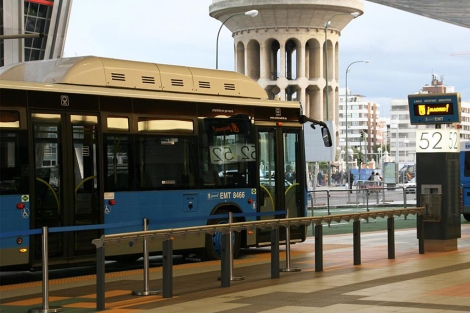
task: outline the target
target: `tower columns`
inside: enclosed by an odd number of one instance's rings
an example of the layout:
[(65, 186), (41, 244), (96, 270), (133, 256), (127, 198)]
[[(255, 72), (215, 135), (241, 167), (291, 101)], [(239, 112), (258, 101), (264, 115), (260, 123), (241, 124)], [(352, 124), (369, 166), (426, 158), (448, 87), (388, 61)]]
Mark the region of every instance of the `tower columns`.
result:
[[(236, 70), (254, 79), (266, 90), (268, 97), (301, 102), (306, 115), (318, 120), (326, 120), (326, 111), (328, 110), (328, 119), (338, 121), (338, 89), (339, 39), (341, 30), (354, 18), (352, 13), (362, 14), (364, 5), (361, 0), (328, 0), (326, 5), (324, 0), (266, 0), (259, 3), (246, 0), (213, 0), (210, 9), (210, 15), (220, 21), (224, 21), (229, 17), (237, 14), (224, 25), (232, 31), (234, 41)], [(245, 16), (239, 13), (258, 9), (258, 16), (254, 17)], [(328, 75), (326, 75), (325, 56), (325, 48), (328, 54)], [(328, 91), (326, 87), (326, 76), (328, 76)], [(325, 101), (328, 92), (328, 108)], [(329, 22), (326, 30), (324, 26)]]

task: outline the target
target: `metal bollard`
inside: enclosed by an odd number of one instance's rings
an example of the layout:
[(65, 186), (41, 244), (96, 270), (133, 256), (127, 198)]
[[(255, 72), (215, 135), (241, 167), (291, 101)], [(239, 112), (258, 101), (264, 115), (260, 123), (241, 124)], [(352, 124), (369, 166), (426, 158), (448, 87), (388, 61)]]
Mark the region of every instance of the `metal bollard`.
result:
[(310, 196), (311, 208), (312, 216), (314, 216), (314, 201), (316, 192), (314, 191), (312, 192), (310, 192)]
[(394, 217), (393, 215), (387, 217), (387, 224), (388, 244), (388, 259), (395, 259), (395, 230)]
[[(96, 239), (91, 242), (96, 246), (97, 253), (96, 264), (96, 311), (103, 311), (106, 309), (105, 306), (105, 248), (100, 239)], [(104, 235), (100, 238), (102, 239)]]
[[(365, 189), (366, 199), (366, 211), (368, 212), (370, 211), (369, 206), (369, 197), (370, 193), (368, 188)], [(368, 220), (367, 221), (368, 223)]]
[(419, 250), (419, 254), (425, 254), (424, 232), (424, 215), (422, 214), (417, 214), (417, 219), (416, 217), (417, 223), (417, 233)]
[[(233, 259), (234, 259), (233, 250), (233, 240), (232, 242), (233, 235), (233, 231), (230, 229), (229, 233), (230, 241), (229, 249), (230, 253), (230, 260), (229, 258), (230, 266), (230, 280), (233, 281), (243, 280), (246, 278), (243, 276), (233, 276), (233, 268), (234, 264)], [(231, 225), (233, 221), (233, 213), (231, 212), (229, 212), (229, 225)]]
[(330, 192), (329, 190), (325, 191), (327, 192), (327, 207), (328, 215), (331, 215), (330, 206)]
[(222, 240), (221, 249), (221, 276), (218, 278), (221, 282), (221, 287), (230, 287), (231, 280), (230, 273), (230, 250), (228, 247), (231, 243), (231, 238), (228, 233), (222, 233), (221, 240)]
[[(286, 226), (286, 268), (280, 269), (281, 272), (296, 272), (301, 271), (301, 269), (296, 267), (290, 267), (290, 225)], [(287, 220), (289, 215), (289, 211), (287, 208), (286, 210), (286, 218)]]
[(271, 230), (271, 277), (272, 279), (280, 277), (279, 272), (279, 227), (277, 226)]
[[(233, 231), (230, 229), (228, 233), (229, 239), (230, 241), (228, 245), (229, 255), (228, 266), (230, 281), (235, 281), (244, 280), (246, 276), (234, 276), (233, 273), (233, 268), (234, 264), (233, 259), (234, 259), (233, 250), (233, 240), (232, 242), (233, 235)], [(230, 212), (228, 213), (229, 217), (229, 227), (232, 223), (233, 219), (233, 214), (234, 213)], [(218, 278), (218, 279), (222, 281), (223, 279), (223, 273), (222, 276)], [(222, 287), (227, 287), (223, 285)]]
[(315, 272), (322, 272), (323, 270), (323, 227), (320, 221), (318, 224), (315, 224)]
[(172, 298), (173, 294), (173, 238), (167, 238), (163, 243), (163, 278), (162, 276), (163, 284), (163, 298)]
[(353, 253), (354, 265), (360, 265), (361, 263), (361, 241), (360, 220), (355, 220), (353, 223)]
[(28, 310), (29, 313), (41, 313), (58, 312), (62, 312), (63, 308), (59, 306), (53, 307), (49, 307), (49, 302), (48, 293), (49, 289), (48, 282), (49, 284), (48, 265), (48, 227), (44, 226), (42, 229), (42, 270), (43, 274), (42, 279), (42, 290), (43, 306), (40, 308), (33, 308)]
[[(162, 291), (149, 290), (149, 255), (147, 243), (147, 239), (148, 238), (144, 237), (143, 242), (143, 251), (144, 271), (143, 269), (144, 275), (144, 290), (140, 291), (132, 291), (132, 295), (142, 296), (155, 295), (162, 293), (160, 292)], [(148, 231), (148, 224), (149, 220), (145, 217), (143, 220), (143, 231)]]

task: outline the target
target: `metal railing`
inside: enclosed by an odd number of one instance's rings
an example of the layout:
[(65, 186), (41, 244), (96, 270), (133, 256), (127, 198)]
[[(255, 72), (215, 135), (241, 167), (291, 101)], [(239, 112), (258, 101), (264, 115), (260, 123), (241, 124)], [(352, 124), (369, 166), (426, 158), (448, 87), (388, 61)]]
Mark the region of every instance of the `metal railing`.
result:
[(377, 209), (384, 207), (396, 207), (398, 206), (406, 208), (411, 205), (416, 205), (416, 194), (411, 194), (407, 192), (406, 188), (400, 187), (366, 186), (360, 188), (346, 189), (333, 188), (331, 189), (308, 191), (307, 209), (313, 214), (318, 216), (322, 212), (314, 214), (316, 210), (323, 209), (327, 210), (327, 215), (329, 215), (337, 209), (342, 209), (349, 208), (358, 211), (362, 209), (368, 211), (372, 208)]
[[(233, 214), (233, 217), (271, 215), (286, 215), (285, 219), (275, 219), (239, 222), (233, 223), (229, 213), (229, 223), (197, 226), (180, 228), (154, 230), (150, 231), (145, 230), (147, 223), (144, 219), (144, 231), (104, 235), (98, 239), (94, 239), (92, 243), (96, 246), (97, 258), (96, 263), (97, 271), (96, 280), (97, 296), (96, 300), (97, 310), (105, 310), (104, 292), (105, 288), (105, 246), (111, 243), (116, 244), (132, 240), (145, 240), (155, 238), (163, 239), (163, 285), (162, 294), (164, 298), (172, 297), (173, 291), (172, 264), (173, 254), (173, 240), (192, 234), (213, 234), (217, 232), (222, 232), (221, 279), (221, 287), (229, 287), (232, 279), (233, 257), (231, 250), (231, 235), (233, 231), (239, 232), (244, 230), (271, 229), (271, 278), (279, 278), (279, 272), (284, 270), (279, 267), (279, 227), (285, 227), (288, 232), (291, 226), (314, 225), (315, 229), (315, 272), (323, 271), (323, 225), (327, 224), (353, 221), (353, 233), (354, 265), (360, 264), (361, 260), (360, 231), (360, 221), (379, 218), (387, 218), (388, 244), (388, 259), (395, 258), (394, 237), (394, 217), (417, 215), (417, 235), (419, 242), (419, 253), (424, 254), (423, 214), (425, 213), (425, 207), (415, 207), (347, 213), (333, 215), (287, 218), (288, 213), (284, 211), (242, 214), (242, 213)], [(48, 233), (54, 233), (134, 226), (139, 225), (138, 221), (121, 223), (60, 227), (56, 227), (0, 233), (0, 238), (28, 235), (42, 235), (43, 275), (43, 304), (41, 308), (32, 308), (30, 312), (60, 312), (63, 308), (49, 306), (48, 287)], [(144, 276), (144, 294), (148, 289), (148, 272)], [(286, 268), (290, 269), (290, 256), (286, 254)], [(212, 215), (206, 218), (219, 218), (228, 214)], [(144, 259), (148, 257), (148, 250), (144, 249)], [(289, 249), (289, 241), (286, 239), (286, 253)], [(148, 271), (148, 260), (144, 260), (144, 265), (147, 264), (145, 271)]]
[[(105, 247), (109, 244), (119, 244), (125, 241), (155, 239), (159, 238), (163, 240), (163, 255), (167, 262), (163, 262), (162, 294), (165, 299), (173, 296), (172, 262), (167, 261), (172, 259), (173, 240), (192, 234), (213, 234), (217, 232), (222, 232), (221, 278), (221, 287), (229, 287), (232, 275), (233, 259), (231, 252), (231, 232), (236, 231), (263, 229), (271, 229), (271, 278), (279, 278), (279, 272), (283, 269), (279, 269), (279, 228), (284, 227), (289, 230), (291, 226), (314, 225), (315, 229), (315, 272), (323, 271), (323, 225), (342, 221), (353, 222), (353, 233), (354, 265), (361, 265), (360, 225), (360, 221), (379, 218), (387, 218), (388, 244), (388, 259), (395, 259), (394, 224), (394, 216), (400, 216), (417, 215), (417, 229), (419, 244), (419, 253), (424, 255), (424, 239), (422, 222), (423, 206), (413, 208), (405, 208), (371, 211), (333, 215), (250, 221), (223, 224), (219, 224), (177, 228), (104, 235), (92, 241), (97, 250), (96, 302), (98, 311), (105, 310)], [(285, 245), (289, 245), (288, 240)]]

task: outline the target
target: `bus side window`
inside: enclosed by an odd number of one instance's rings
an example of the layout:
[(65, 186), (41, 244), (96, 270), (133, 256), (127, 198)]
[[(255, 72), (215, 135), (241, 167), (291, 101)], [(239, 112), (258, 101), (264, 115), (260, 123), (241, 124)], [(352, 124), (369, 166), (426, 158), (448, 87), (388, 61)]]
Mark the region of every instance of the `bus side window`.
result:
[(129, 136), (123, 136), (107, 135), (104, 140), (106, 154), (104, 168), (106, 172), (107, 179), (105, 181), (105, 191), (127, 191), (131, 189), (131, 178), (132, 176), (129, 172), (130, 169), (129, 164), (130, 153), (129, 152)]
[(28, 141), (25, 132), (13, 130), (9, 131), (2, 129), (0, 141), (0, 194), (29, 194), (29, 181), (28, 160), (27, 145)]
[(192, 163), (194, 162), (193, 141), (191, 137), (183, 136), (143, 136), (139, 138), (139, 153), (138, 157), (139, 163), (139, 174), (143, 178), (140, 185), (143, 190), (166, 189), (171, 189), (194, 188), (195, 179), (192, 171), (195, 167)]

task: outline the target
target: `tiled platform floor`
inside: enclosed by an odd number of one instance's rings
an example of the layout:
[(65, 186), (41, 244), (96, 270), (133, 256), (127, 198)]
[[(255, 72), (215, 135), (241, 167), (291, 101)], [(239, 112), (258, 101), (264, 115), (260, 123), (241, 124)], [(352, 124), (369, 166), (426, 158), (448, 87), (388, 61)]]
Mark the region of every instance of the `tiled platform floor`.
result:
[[(141, 297), (131, 295), (131, 290), (143, 290), (143, 274), (141, 270), (106, 274), (106, 312), (133, 313), (177, 313), (210, 313), (214, 312), (237, 313), (352, 312), (370, 313), (385, 312), (470, 312), (470, 223), (462, 227), (462, 238), (458, 239), (458, 250), (449, 252), (429, 252), (419, 255), (415, 230), (397, 230), (395, 237), (396, 254), (393, 260), (387, 259), (387, 239), (385, 231), (365, 233), (361, 235), (362, 265), (353, 265), (352, 234), (324, 236), (324, 271), (319, 273), (314, 271), (314, 238), (310, 238), (304, 243), (291, 246), (291, 266), (301, 268), (300, 272), (280, 273), (280, 279), (270, 279), (270, 255), (265, 251), (250, 252), (234, 262), (234, 275), (244, 275), (246, 280), (231, 282), (231, 287), (221, 288), (217, 278), (220, 274), (220, 263), (215, 261), (174, 266), (174, 298), (164, 299), (160, 295)], [(50, 282), (49, 306), (62, 306), (64, 312), (95, 312), (96, 305), (95, 286), (95, 276), (72, 278)], [(0, 286), (0, 312), (26, 312), (33, 307), (42, 307), (41, 285), (36, 283)], [(150, 274), (150, 288), (161, 286), (161, 268), (152, 268)], [(280, 266), (286, 266), (283, 258)]]

